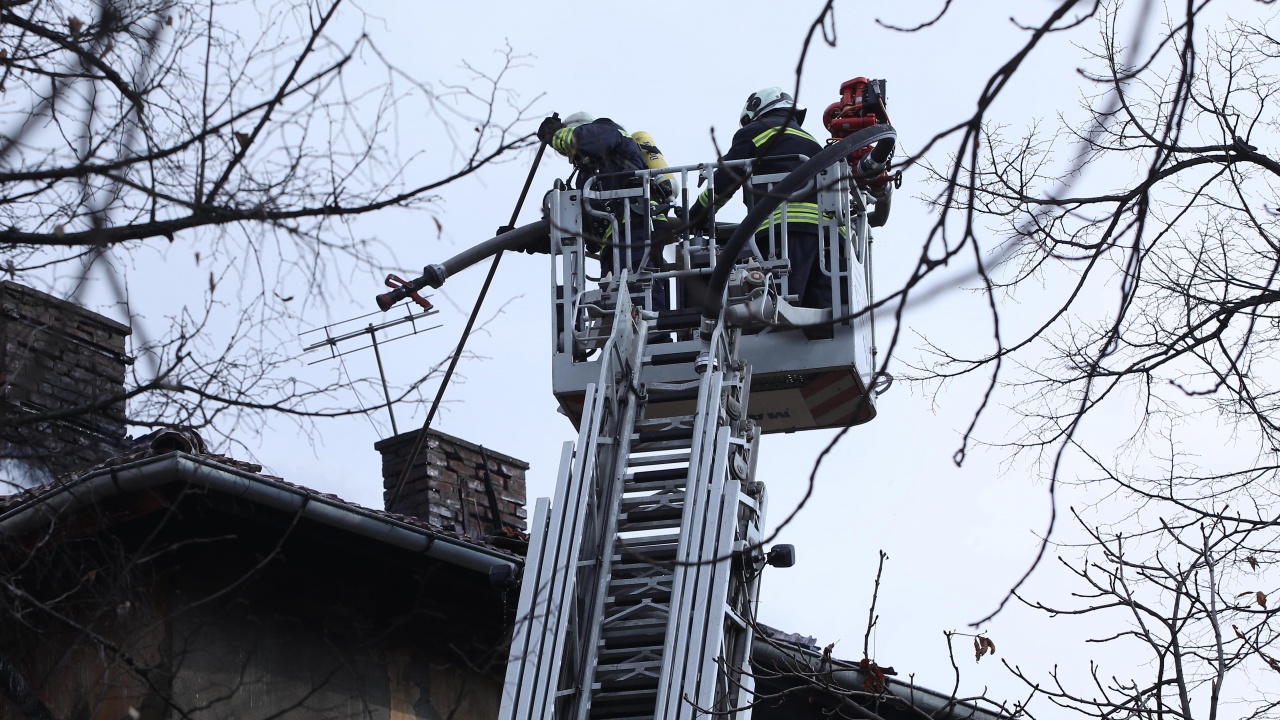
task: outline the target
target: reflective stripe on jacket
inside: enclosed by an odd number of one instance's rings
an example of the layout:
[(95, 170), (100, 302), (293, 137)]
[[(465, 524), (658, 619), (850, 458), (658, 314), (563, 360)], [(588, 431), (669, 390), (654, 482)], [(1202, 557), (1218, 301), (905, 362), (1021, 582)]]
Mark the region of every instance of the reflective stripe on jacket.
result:
[[(795, 124), (794, 118), (787, 122), (789, 110), (779, 110), (764, 115), (736, 132), (731, 146), (721, 161), (756, 159), (752, 173), (757, 176), (791, 172), (803, 162), (797, 155), (812, 157), (822, 149), (822, 145), (812, 136)], [(816, 197), (810, 196), (799, 202), (792, 202), (787, 205), (787, 223), (804, 223), (817, 224), (819, 220)], [(740, 168), (719, 168), (714, 173), (713, 186), (720, 189), (714, 199), (716, 209), (723, 207), (734, 194), (723, 189), (732, 186), (740, 179)], [(701, 193), (692, 210), (705, 212), (712, 200), (710, 187)], [(754, 206), (756, 197), (749, 189), (743, 193), (743, 200), (748, 209)], [(782, 207), (773, 213), (774, 222), (781, 220)]]
[[(572, 128), (562, 128), (553, 135), (550, 144), (555, 151), (567, 157), (573, 165), (580, 170), (580, 183), (598, 174), (610, 174), (645, 169), (647, 165), (637, 144), (618, 124), (607, 118), (600, 118), (591, 123)], [(610, 178), (603, 181), (602, 189), (613, 190), (625, 188), (628, 182), (627, 178)]]

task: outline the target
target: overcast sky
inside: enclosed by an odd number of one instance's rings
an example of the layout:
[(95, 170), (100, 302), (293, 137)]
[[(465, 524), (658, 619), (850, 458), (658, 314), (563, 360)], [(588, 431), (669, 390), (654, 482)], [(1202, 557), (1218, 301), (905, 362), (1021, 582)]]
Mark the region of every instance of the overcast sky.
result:
[[(951, 675), (942, 635), (988, 614), (1030, 563), (1048, 519), (1049, 499), (1043, 484), (999, 451), (977, 451), (959, 468), (951, 459), (977, 402), (983, 378), (956, 383), (936, 398), (900, 382), (881, 398), (877, 420), (850, 433), (818, 472), (815, 496), (779, 540), (797, 545), (798, 565), (766, 573), (759, 619), (769, 625), (836, 643), (836, 656), (859, 660), (879, 549), (888, 552), (872, 657), (933, 688), (950, 690)], [(504, 44), (526, 57), (507, 79), (539, 116), (583, 110), (650, 133), (673, 165), (710, 161), (733, 134), (739, 109), (749, 92), (771, 85), (793, 87), (801, 43), (822, 4), (813, 0), (619, 3), (597, 2), (399, 2), (367, 3), (365, 30), (394, 63), (422, 80), (437, 83), (466, 81), (463, 60), (488, 71), (499, 68)], [(1037, 0), (961, 2), (937, 25), (920, 34), (892, 33), (874, 22), (913, 26), (935, 14), (942, 2), (866, 3), (837, 1), (834, 48), (817, 37), (806, 59), (799, 103), (811, 109), (806, 129), (821, 136), (820, 114), (846, 79), (861, 75), (888, 79), (889, 110), (903, 151), (912, 152), (935, 133), (969, 116), (982, 85), (1027, 37), (1011, 21), (1037, 25), (1054, 4)], [(464, 364), (435, 428), (530, 462), (529, 499), (552, 493), (561, 444), (576, 434), (551, 397), (547, 258), (516, 255), (505, 258), (486, 307), (504, 311), (468, 347), (485, 359)], [(533, 156), (531, 152), (446, 188), (434, 216), (388, 211), (359, 221), (356, 232), (380, 239), (394, 254), (384, 259), (408, 276), (488, 236), (509, 217)], [(380, 462), (371, 445), (391, 431), (381, 415), (371, 420), (325, 422), (314, 445), (300, 440), (285, 425), (262, 441), (256, 457), (271, 473), (373, 507), (381, 506)], [(1075, 44), (1097, 39), (1096, 22), (1071, 34), (1052, 37), (994, 109), (1011, 131), (1076, 110), (1083, 53)], [(980, 297), (959, 290), (910, 309), (893, 374), (905, 374), (924, 336), (981, 352), (991, 334)], [(1005, 659), (1040, 670), (1082, 659), (1081, 628), (1012, 608), (985, 628)], [(479, 268), (450, 280), (436, 299), (443, 327), (383, 349), (390, 380), (404, 382), (445, 355), (455, 343), (485, 272)], [(916, 196), (931, 192), (919, 170), (907, 173), (888, 225), (875, 233), (876, 288), (897, 288), (913, 267), (932, 217)], [(764, 438), (758, 476), (768, 486), (772, 524), (789, 514), (804, 491), (813, 461), (833, 433), (822, 431)], [(370, 311), (382, 279), (369, 275), (332, 290), (327, 315), (319, 309), (299, 319), (299, 331)], [(1013, 688), (996, 662), (975, 663), (962, 641), (958, 655), (968, 689)], [(563, 158), (546, 155), (520, 222), (537, 220), (540, 194), (570, 169)], [(377, 374), (373, 355), (361, 353), (323, 370), (368, 378)], [(406, 147), (448, 154), (447, 138), (431, 135), (426, 121), (421, 136), (401, 138)], [(1032, 589), (1049, 594), (1062, 577), (1049, 563), (1037, 576)], [(1007, 424), (999, 409), (980, 429), (988, 439), (1002, 440)], [(399, 414), (400, 431), (421, 425), (424, 414)]]
[[(961, 382), (937, 406), (901, 383), (882, 398), (879, 419), (849, 434), (819, 472), (815, 498), (779, 540), (796, 544), (800, 562), (790, 570), (771, 570), (765, 577), (760, 617), (766, 624), (837, 643), (835, 655), (859, 660), (878, 551), (888, 551), (872, 657), (943, 690), (951, 681), (942, 634), (986, 615), (1028, 564), (1049, 515), (1045, 488), (1016, 468), (1000, 474), (997, 454), (977, 454), (960, 470), (950, 460), (977, 397)], [(694, 2), (690, 3), (390, 3), (365, 8), (387, 20), (366, 28), (399, 65), (426, 80), (458, 80), (460, 60), (495, 69), (503, 43), (530, 56), (509, 80), (541, 113), (586, 111), (652, 134), (672, 165), (711, 161), (735, 131), (737, 114), (748, 93), (771, 84), (792, 88), (802, 40), (821, 6), (820, 2)], [(970, 113), (980, 86), (1026, 36), (1007, 21), (1014, 9), (1036, 24), (1051, 4), (972, 2), (924, 35), (893, 33), (877, 27), (869, 8), (890, 24), (910, 25), (924, 20), (940, 3), (837, 3), (836, 48), (816, 39), (806, 60), (799, 101), (812, 110), (806, 128), (821, 135), (820, 114), (846, 79), (861, 75), (887, 78), (890, 115), (906, 151)], [(530, 497), (551, 494), (561, 443), (575, 436), (550, 394), (546, 257), (505, 257), (488, 307), (511, 301), (503, 315), (469, 345), (487, 360), (464, 365), (465, 384), (451, 389), (437, 428), (531, 462)], [(438, 215), (444, 227), (442, 243), (424, 217), (376, 218), (378, 236), (394, 248), (407, 273), (489, 236), (509, 216), (532, 158), (528, 156), (448, 189)], [(261, 460), (291, 480), (372, 505), (380, 503), (374, 428), (353, 423), (352, 431), (326, 432), (318, 458), (264, 450)], [(831, 432), (766, 437), (758, 470), (770, 493), (769, 519), (775, 524), (789, 513), (803, 493), (813, 460)], [(887, 289), (899, 284), (917, 257), (929, 218), (920, 203), (907, 199), (924, 191), (921, 173), (908, 174), (889, 225), (875, 234), (876, 285)], [(1002, 102), (1006, 118), (1016, 126), (1074, 104), (1078, 52), (1059, 41), (1051, 58)], [(400, 362), (430, 363), (456, 341), (465, 317), (449, 301), (468, 311), (484, 272), (479, 268), (446, 284), (448, 299), (438, 298), (443, 328), (388, 348), (393, 381)], [(909, 315), (912, 332), (975, 334), (973, 347), (989, 335), (980, 303), (946, 297)], [(1020, 649), (1026, 612), (1011, 611), (988, 628), (1002, 655), (1034, 650), (1034, 642)], [(968, 687), (1002, 683), (1003, 670), (989, 661), (975, 668), (967, 639), (958, 648)], [(547, 155), (533, 187), (544, 189), (569, 170), (562, 157)], [(355, 375), (375, 373), (372, 357), (348, 359), (347, 369)], [(522, 222), (538, 218), (537, 190), (524, 208)], [(401, 431), (423, 419), (400, 417)], [(908, 333), (906, 358), (919, 339)], [(373, 277), (365, 296), (378, 291)]]

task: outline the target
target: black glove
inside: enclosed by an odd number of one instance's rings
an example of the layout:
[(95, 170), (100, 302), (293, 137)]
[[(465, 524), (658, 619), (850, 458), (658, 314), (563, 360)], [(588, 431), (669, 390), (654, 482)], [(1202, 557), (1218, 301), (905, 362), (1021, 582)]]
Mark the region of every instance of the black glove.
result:
[(550, 143), (553, 135), (564, 126), (559, 117), (553, 115), (544, 119), (539, 127), (537, 134), (538, 139), (544, 143)]
[(686, 227), (691, 231), (697, 233), (706, 231), (708, 224), (710, 214), (706, 208), (702, 206), (695, 206), (690, 208), (686, 220)]

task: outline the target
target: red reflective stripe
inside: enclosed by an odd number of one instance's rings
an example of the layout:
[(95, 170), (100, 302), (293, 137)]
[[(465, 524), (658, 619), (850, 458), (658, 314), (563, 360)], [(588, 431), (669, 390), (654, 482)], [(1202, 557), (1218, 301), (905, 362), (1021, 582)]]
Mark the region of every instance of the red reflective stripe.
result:
[(835, 419), (830, 421), (814, 421), (821, 425), (830, 426), (842, 426), (847, 425), (854, 419), (855, 415), (852, 411)]
[(807, 400), (826, 388), (840, 380), (842, 376), (847, 377), (847, 373), (840, 371), (832, 371), (824, 374), (802, 387), (800, 391), (803, 397)]
[(811, 414), (816, 421), (822, 422), (824, 417), (838, 410), (844, 406), (856, 403), (859, 395), (856, 385), (848, 389), (841, 391), (831, 398), (810, 409)]

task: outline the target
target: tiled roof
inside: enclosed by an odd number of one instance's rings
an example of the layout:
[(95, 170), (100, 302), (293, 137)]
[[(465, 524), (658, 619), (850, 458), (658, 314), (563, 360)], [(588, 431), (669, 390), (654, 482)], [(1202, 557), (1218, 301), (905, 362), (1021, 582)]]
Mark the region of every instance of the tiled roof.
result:
[(179, 453), (202, 465), (230, 471), (242, 478), (259, 481), (265, 485), (290, 490), (295, 493), (356, 514), (381, 518), (396, 524), (421, 530), (424, 535), (448, 539), (454, 544), (464, 545), (500, 554), (517, 563), (523, 562), (527, 538), (520, 536), (502, 536), (486, 539), (469, 536), (431, 524), (419, 518), (366, 507), (343, 499), (332, 493), (325, 493), (262, 472), (261, 465), (205, 451), (202, 442), (194, 434), (163, 431), (145, 437), (134, 443), (134, 449), (80, 472), (0, 498), (0, 521), (24, 506), (37, 506), (46, 499), (64, 490), (69, 490), (91, 478), (105, 474), (114, 468), (133, 467), (146, 464), (150, 460)]

